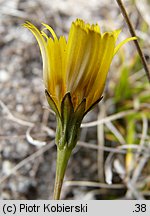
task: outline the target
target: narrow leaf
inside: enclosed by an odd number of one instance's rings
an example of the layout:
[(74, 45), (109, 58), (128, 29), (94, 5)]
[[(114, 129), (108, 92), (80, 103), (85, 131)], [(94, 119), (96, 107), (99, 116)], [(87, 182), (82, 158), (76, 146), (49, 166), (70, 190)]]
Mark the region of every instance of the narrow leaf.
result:
[(46, 89), (45, 88), (45, 92), (47, 100), (51, 108), (56, 114), (57, 117), (61, 118), (60, 115), (60, 114), (56, 105), (54, 101)]

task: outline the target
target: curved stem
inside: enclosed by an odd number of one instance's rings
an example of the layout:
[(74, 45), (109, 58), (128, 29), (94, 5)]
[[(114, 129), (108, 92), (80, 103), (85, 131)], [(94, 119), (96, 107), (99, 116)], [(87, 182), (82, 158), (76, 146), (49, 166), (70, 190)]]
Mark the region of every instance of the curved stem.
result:
[(59, 200), (60, 198), (61, 190), (62, 186), (65, 173), (68, 162), (71, 154), (72, 150), (71, 150), (66, 147), (66, 148), (59, 150), (61, 149), (57, 148), (57, 154), (56, 171), (55, 184), (54, 188), (54, 192), (53, 199), (55, 200)]

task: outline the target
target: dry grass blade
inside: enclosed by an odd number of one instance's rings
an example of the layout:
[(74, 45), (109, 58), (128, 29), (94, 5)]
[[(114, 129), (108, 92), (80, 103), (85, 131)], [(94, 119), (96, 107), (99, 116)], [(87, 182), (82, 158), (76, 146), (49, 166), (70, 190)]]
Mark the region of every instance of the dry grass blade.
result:
[(107, 127), (115, 136), (120, 143), (120, 144), (124, 145), (126, 142), (124, 138), (117, 128), (115, 127), (113, 123), (109, 122), (105, 123), (105, 124)]
[(66, 186), (80, 186), (95, 187), (105, 188), (112, 189), (118, 189), (126, 187), (122, 184), (113, 184), (109, 185), (105, 183), (94, 182), (92, 181), (93, 182), (89, 181), (65, 181), (64, 184)]
[[(126, 184), (126, 185), (128, 189), (132, 194), (134, 199), (139, 200), (145, 200), (142, 194), (142, 193), (139, 192), (133, 184), (132, 186), (132, 184), (129, 179), (128, 181), (127, 179)], [(131, 196), (126, 195), (127, 200), (128, 199), (132, 199)]]
[(39, 148), (40, 147), (44, 146), (45, 144), (46, 146), (46, 142), (33, 139), (30, 133), (31, 133), (32, 127), (29, 127), (26, 132), (26, 138), (29, 143)]
[(14, 116), (13, 115), (5, 104), (0, 100), (0, 105), (5, 113), (6, 113), (8, 119), (17, 123), (23, 126), (32, 127), (34, 126), (34, 123), (19, 119)]
[[(140, 199), (144, 199), (144, 197), (143, 196), (136, 193), (136, 194), (134, 193), (138, 190), (135, 188), (136, 182), (137, 182), (139, 177), (140, 177), (142, 171), (145, 165), (149, 159), (150, 158), (150, 154), (144, 154), (137, 166), (136, 169), (135, 169), (131, 179), (130, 180), (129, 182), (128, 180), (128, 190), (126, 194), (126, 196), (130, 198), (132, 195), (133, 193), (134, 197), (135, 195), (139, 197), (135, 197), (137, 198)], [(133, 188), (131, 186), (134, 186), (134, 191)]]
[(55, 145), (54, 139), (53, 141), (50, 142), (50, 143), (36, 151), (36, 152), (26, 158), (20, 162), (13, 168), (12, 169), (10, 173), (9, 174), (2, 177), (1, 176), (0, 183), (1, 184), (9, 178), (10, 176), (15, 174), (17, 170), (18, 170), (28, 163), (28, 162), (32, 161), (38, 157), (42, 154), (47, 151)]
[[(1, 106), (3, 110), (6, 114), (7, 115), (6, 118), (19, 124), (23, 126), (29, 127), (32, 128), (35, 126), (35, 123), (23, 120), (14, 116), (5, 104), (0, 100), (0, 106)], [(42, 130), (46, 131), (47, 132), (49, 136), (54, 137), (55, 135), (55, 131), (50, 128), (46, 127), (48, 126), (42, 125)]]
[(76, 144), (82, 147), (89, 148), (95, 150), (96, 150), (100, 149), (107, 152), (119, 153), (126, 154), (126, 150), (118, 148), (108, 147), (103, 147), (93, 144), (80, 141)]
[(100, 120), (87, 123), (82, 123), (81, 125), (82, 129), (84, 127), (92, 127), (105, 123), (119, 119), (124, 117), (128, 115), (130, 115), (136, 112), (136, 110), (126, 110), (128, 111), (123, 111), (116, 114), (112, 115)]
[[(97, 166), (98, 174), (100, 182), (103, 182), (104, 180), (104, 151), (101, 149), (105, 146), (104, 131), (104, 125), (103, 124), (99, 125), (97, 127), (98, 146), (99, 147), (101, 148), (98, 148), (97, 155)], [(100, 111), (99, 109), (98, 120), (99, 120), (105, 117), (106, 113), (105, 112), (106, 108), (104, 104), (103, 105), (103, 101), (99, 107)]]
[(112, 183), (113, 173), (112, 169), (114, 157), (114, 153), (111, 152), (107, 157), (105, 161), (104, 167), (105, 173), (105, 180), (107, 183), (107, 184), (111, 185)]

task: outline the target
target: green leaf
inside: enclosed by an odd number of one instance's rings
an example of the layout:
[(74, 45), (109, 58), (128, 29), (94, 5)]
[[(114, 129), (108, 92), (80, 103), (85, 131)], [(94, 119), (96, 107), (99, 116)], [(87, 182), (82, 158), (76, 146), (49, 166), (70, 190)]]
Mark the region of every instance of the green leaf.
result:
[(68, 92), (64, 97), (61, 104), (61, 125), (58, 121), (56, 137), (57, 145), (60, 151), (61, 149), (67, 148), (71, 150), (74, 148), (77, 142), (77, 139), (79, 135), (80, 131), (80, 127), (82, 120), (84, 116), (86, 104), (86, 98), (85, 100), (84, 98), (75, 111), (74, 110), (73, 104), (71, 98), (71, 94)]
[(115, 98), (114, 98), (116, 102), (124, 100), (130, 98), (130, 97), (132, 93), (131, 85), (130, 87), (128, 76), (129, 78), (129, 67), (124, 66), (121, 71), (120, 74), (120, 76), (118, 84), (116, 85), (115, 92)]
[(61, 104), (61, 109), (62, 125), (66, 127), (67, 127), (68, 123), (69, 123), (70, 119), (74, 112), (74, 110), (71, 98), (70, 92), (68, 92), (64, 97)]
[(61, 118), (60, 115), (60, 114), (56, 105), (54, 101), (46, 89), (45, 88), (45, 92), (47, 100), (51, 108), (56, 114), (57, 117)]
[(86, 99), (83, 99), (82, 101), (77, 108), (72, 117), (70, 122), (70, 126), (68, 131), (69, 136), (68, 143), (68, 147), (71, 149), (73, 149), (75, 146), (77, 142), (78, 137), (80, 132), (80, 127), (82, 120), (84, 116), (86, 104)]
[(84, 116), (86, 105), (86, 98), (84, 98), (80, 104), (78, 106), (74, 114), (74, 117), (77, 121), (78, 122), (81, 124), (81, 122)]

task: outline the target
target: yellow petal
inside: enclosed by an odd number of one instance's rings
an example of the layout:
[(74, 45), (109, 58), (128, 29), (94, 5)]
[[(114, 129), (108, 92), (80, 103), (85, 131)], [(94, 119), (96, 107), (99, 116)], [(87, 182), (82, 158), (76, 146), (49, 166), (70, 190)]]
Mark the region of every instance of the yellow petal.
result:
[(45, 37), (46, 40), (50, 39), (49, 38), (45, 32), (44, 33), (44, 28), (41, 32), (41, 35)]
[(90, 32), (89, 39), (87, 46), (88, 48), (87, 53), (89, 53), (89, 55), (85, 62), (86, 62), (86, 66), (81, 74), (82, 76), (79, 82), (78, 87), (79, 85), (78, 89), (80, 90), (79, 88), (81, 85), (81, 89), (83, 85), (84, 93), (85, 97), (88, 97), (89, 93), (90, 91), (91, 93), (91, 83), (93, 83), (97, 75), (98, 70), (100, 63), (98, 60), (98, 56), (102, 46), (101, 41), (101, 36), (98, 34), (97, 34)]
[(90, 91), (90, 85), (92, 85), (92, 81), (90, 84), (89, 82), (89, 91), (88, 102), (86, 103), (93, 103), (101, 97), (104, 87), (106, 80), (106, 79), (111, 62), (112, 61), (115, 44), (115, 38), (113, 34), (111, 33), (105, 33), (103, 36), (102, 41), (102, 45), (101, 50), (98, 57), (98, 61), (100, 62), (100, 65), (98, 69), (97, 74), (95, 74), (95, 79), (93, 82), (93, 89), (94, 90)]
[[(40, 32), (35, 26), (28, 22), (23, 25), (26, 27), (33, 33), (37, 40), (42, 54), (43, 62), (43, 72), (44, 82), (47, 89), (51, 97), (54, 101), (59, 111), (60, 111), (62, 99), (63, 99), (65, 94), (69, 91), (71, 95), (73, 105), (75, 110), (85, 97), (86, 99), (86, 111), (101, 97), (104, 87), (109, 68), (113, 57), (115, 55), (122, 45), (132, 40), (138, 39), (134, 37), (126, 39), (120, 43), (115, 47), (116, 42), (119, 35), (121, 31), (120, 29), (114, 31), (101, 34), (99, 26), (97, 24), (95, 25), (86, 24), (83, 20), (79, 19), (72, 23), (69, 35), (67, 43), (65, 39), (62, 35), (59, 39), (51, 27), (44, 23), (43, 22), (44, 29)], [(45, 33), (45, 29), (49, 31), (52, 37), (50, 37)]]
[(40, 48), (42, 56), (43, 56), (43, 59), (45, 57), (46, 47), (45, 41), (44, 40), (39, 30), (31, 23), (27, 21), (27, 22), (23, 24), (23, 26), (29, 29), (36, 38)]
[(133, 40), (137, 40), (137, 37), (132, 37), (128, 38), (119, 43), (115, 48), (114, 52), (114, 56), (122, 46), (126, 43)]
[[(57, 37), (53, 29), (48, 25), (44, 23), (41, 24), (46, 27), (44, 28), (48, 30), (49, 30), (49, 31), (52, 35), (55, 41), (56, 39), (57, 41)], [(43, 30), (44, 30), (44, 29), (43, 28)]]
[(49, 78), (48, 76), (49, 66), (49, 62), (47, 60), (47, 55), (48, 57), (47, 51), (48, 53), (47, 48), (46, 41), (44, 39), (41, 33), (32, 23), (28, 22), (27, 22), (23, 24), (23, 26), (29, 29), (35, 37), (36, 38), (39, 45), (42, 57), (43, 63), (43, 74), (44, 82), (47, 88), (48, 86), (48, 82), (47, 82)]
[(75, 80), (78, 75), (79, 71), (80, 68), (83, 61), (83, 56), (85, 55), (85, 51), (87, 43), (86, 44), (88, 37), (87, 32), (82, 29), (74, 24), (73, 23), (69, 34), (69, 36), (67, 46), (67, 57), (66, 61), (67, 69), (66, 67), (67, 75), (67, 86), (69, 91), (71, 90), (74, 85)]
[(86, 87), (92, 75), (94, 76), (93, 72), (94, 68), (96, 68), (95, 62), (95, 58), (97, 63), (97, 56), (99, 51), (100, 45), (99, 47), (100, 41), (100, 29), (95, 25), (91, 26), (87, 24), (85, 25), (82, 21), (78, 20), (77, 22), (72, 25), (71, 30), (69, 34), (68, 44), (67, 55), (67, 75), (68, 73), (67, 79), (67, 83), (68, 91), (71, 91), (73, 97), (73, 101), (74, 105), (81, 102), (86, 95), (85, 93), (86, 89)]
[(50, 62), (49, 67), (50, 65), (49, 84), (49, 88), (48, 89), (55, 102), (59, 108), (60, 110), (60, 104), (66, 92), (66, 73), (65, 68), (66, 68), (65, 64), (66, 58), (66, 41), (64, 37), (60, 37), (59, 40), (55, 40), (55, 41), (51, 38), (48, 39), (48, 57), (47, 61), (49, 61)]
[(112, 32), (115, 38), (115, 42), (117, 40), (120, 33), (121, 33), (121, 29), (118, 29)]

